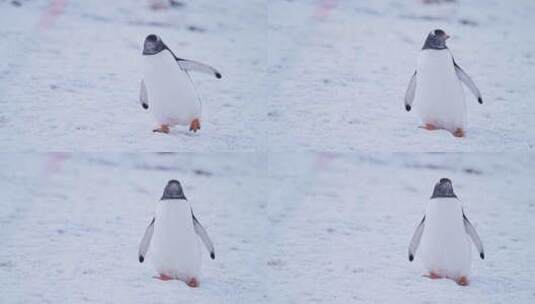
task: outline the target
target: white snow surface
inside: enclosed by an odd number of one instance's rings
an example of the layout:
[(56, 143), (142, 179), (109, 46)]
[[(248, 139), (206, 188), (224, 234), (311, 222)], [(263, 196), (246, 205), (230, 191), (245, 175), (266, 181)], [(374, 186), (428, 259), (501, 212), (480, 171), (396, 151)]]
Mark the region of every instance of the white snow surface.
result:
[[(54, 0), (66, 3), (65, 8), (44, 28), (42, 20), (50, 14), (49, 0), (23, 1), (20, 7), (12, 6), (10, 1), (0, 1), (0, 106), (0, 151), (360, 151), (531, 151), (535, 143), (535, 114), (533, 86), (535, 71), (534, 1), (528, 0), (506, 1), (467, 0), (447, 1), (440, 4), (424, 4), (422, 0), (356, 1), (319, 0), (315, 1), (220, 1), (196, 0), (178, 8), (155, 11), (148, 9), (149, 0), (90, 1)], [(403, 108), (403, 97), (410, 78), (416, 66), (416, 56), (428, 31), (443, 27), (452, 37), (448, 43), (457, 61), (472, 77), (483, 93), (483, 106), (466, 90), (468, 110), (467, 138), (455, 139), (446, 131), (430, 132), (417, 128), (420, 123), (415, 110), (407, 114)], [(184, 128), (175, 128), (171, 135), (152, 134), (156, 122), (150, 113), (141, 109), (138, 100), (142, 40), (149, 33), (158, 33), (178, 56), (208, 63), (219, 69), (223, 75), (222, 79), (191, 73), (203, 102), (203, 127), (200, 133), (192, 134)]]
[[(283, 150), (346, 151), (431, 151), (435, 152), (456, 151), (523, 151), (533, 149), (535, 142), (535, 107), (531, 99), (535, 74), (535, 35), (530, 35), (534, 25), (535, 1), (449, 1), (436, 5), (424, 5), (421, 0), (394, 1), (371, 1), (270, 1), (269, 32), (271, 44), (268, 75), (273, 94), (268, 100), (270, 119), (269, 137), (271, 146)], [(463, 139), (454, 139), (448, 131), (431, 132), (417, 128), (421, 124), (417, 114), (417, 103), (408, 114), (403, 107), (403, 97), (416, 66), (417, 56), (428, 33), (435, 28), (441, 28), (451, 35), (448, 44), (457, 62), (474, 80), (483, 94), (484, 104), (480, 105), (465, 87), (468, 115), (467, 137)], [(317, 7), (331, 7), (334, 2), (334, 7), (329, 10)]]
[[(3, 193), (0, 211), (0, 283), (0, 303), (386, 303), (534, 303), (535, 248), (533, 233), (535, 229), (534, 173), (535, 165), (530, 154), (365, 154), (294, 153), (286, 154), (239, 153), (227, 154), (3, 154), (0, 160), (0, 187)], [(177, 281), (162, 282), (151, 277), (156, 274), (149, 263), (138, 264), (137, 247), (167, 180), (172, 178), (180, 179), (200, 221), (204, 225), (215, 244), (216, 259), (212, 262), (203, 247), (203, 266), (200, 289), (192, 289)], [(473, 270), (470, 287), (460, 287), (450, 280), (432, 280), (422, 277), (424, 271), (417, 253), (414, 263), (408, 262), (407, 251), (410, 238), (423, 214), (435, 182), (442, 177), (451, 178), (468, 216), (482, 238), (487, 258), (481, 261), (473, 250)]]
[[(254, 150), (261, 141), (259, 137), (260, 103), (257, 92), (261, 89), (265, 53), (264, 40), (260, 39), (265, 29), (266, 10), (264, 2), (255, 0), (238, 2), (218, 1), (190, 1), (180, 8), (154, 11), (149, 9), (149, 1), (116, 0), (112, 1), (75, 1), (59, 0), (67, 3), (62, 13), (55, 17), (51, 25), (44, 28), (40, 25), (49, 8), (48, 1), (27, 1), (20, 7), (13, 7), (7, 2), (0, 2), (0, 36), (2, 40), (0, 50), (0, 103), (3, 108), (0, 115), (0, 151), (201, 151)], [(143, 40), (150, 33), (157, 33), (177, 56), (202, 62), (213, 66), (223, 74), (222, 79), (194, 72), (191, 75), (203, 104), (202, 133), (193, 134), (184, 127), (174, 129), (170, 135), (154, 134), (151, 130), (159, 126), (151, 113), (142, 109), (138, 100), (142, 69), (141, 56)]]
[[(0, 0), (0, 152), (0, 209), (0, 303), (506, 303), (535, 303), (535, 163), (531, 152), (535, 145), (535, 55), (535, 2), (530, 0), (505, 1), (329, 0), (176, 1), (185, 5), (152, 11), (148, 5), (158, 0)], [(449, 177), (485, 247), (486, 259), (481, 261), (474, 250), (470, 287), (460, 287), (450, 280), (427, 280), (418, 253), (411, 264), (407, 258), (408, 242), (421, 218), (436, 180)], [(409, 114), (403, 109), (403, 98), (426, 34), (437, 27), (452, 35), (448, 43), (457, 63), (473, 78), (483, 94), (483, 106), (465, 89), (468, 112), (467, 138), (459, 139), (444, 131), (420, 130), (416, 103)], [(145, 264), (138, 263), (137, 248), (168, 179), (180, 179), (196, 214), (215, 244), (216, 259), (212, 261), (203, 246), (200, 288), (193, 289), (180, 282), (155, 280), (149, 252)], [(157, 124), (151, 113), (142, 109), (138, 100), (142, 73), (141, 54), (143, 38), (151, 32), (160, 35), (177, 56), (210, 64), (224, 74), (222, 79), (192, 72), (191, 76), (203, 103), (202, 130), (194, 135), (184, 127), (174, 128), (170, 135), (152, 133)], [(413, 153), (426, 152), (492, 152), (488, 153)], [(135, 153), (176, 151), (197, 153)], [(65, 153), (8, 153), (60, 151)]]

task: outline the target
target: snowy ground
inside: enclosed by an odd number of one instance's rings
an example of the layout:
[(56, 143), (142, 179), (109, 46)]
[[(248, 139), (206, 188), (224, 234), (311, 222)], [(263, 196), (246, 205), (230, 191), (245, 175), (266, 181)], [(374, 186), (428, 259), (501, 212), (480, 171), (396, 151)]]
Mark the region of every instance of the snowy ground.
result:
[[(262, 129), (257, 121), (266, 114), (260, 112), (258, 92), (263, 86), (265, 48), (261, 36), (265, 29), (266, 9), (263, 1), (242, 1), (238, 7), (227, 1), (191, 1), (181, 7), (154, 11), (149, 8), (150, 1), (131, 0), (101, 1), (23, 1), (22, 7), (14, 7), (7, 2), (0, 2), (0, 36), (2, 40), (0, 51), (0, 102), (2, 109), (0, 116), (0, 151), (25, 151), (205, 151), (254, 150), (261, 141), (258, 135)], [(191, 73), (203, 103), (202, 133), (192, 134), (184, 127), (175, 129), (171, 135), (154, 134), (150, 131), (157, 125), (150, 112), (143, 111), (138, 101), (141, 72), (141, 55), (143, 38), (150, 33), (158, 33), (179, 57), (201, 61), (216, 67), (224, 75), (221, 80), (201, 74)], [(50, 12), (49, 3), (67, 3), (56, 14)]]
[[(262, 290), (259, 286), (263, 281), (261, 256), (257, 255), (262, 239), (262, 218), (258, 216), (258, 207), (264, 193), (255, 177), (264, 164), (252, 154), (230, 157), (224, 154), (207, 157), (138, 154), (98, 155), (5, 155), (0, 158), (0, 187), (3, 193), (0, 211), (2, 249), (0, 253), (0, 303), (185, 303), (237, 303), (241, 300), (260, 296)], [(162, 282), (152, 278), (155, 273), (149, 261), (140, 265), (137, 259), (138, 246), (167, 181), (176, 177), (183, 183), (185, 192), (197, 216), (208, 232), (215, 245), (216, 259), (212, 261), (203, 247), (203, 273), (200, 289), (191, 289), (180, 282)]]
[[(0, 1), (0, 93), (0, 150), (19, 151), (283, 151), (309, 150), (320, 151), (530, 151), (535, 144), (535, 113), (533, 83), (535, 72), (535, 37), (531, 32), (534, 25), (535, 3), (529, 0), (507, 1), (448, 1), (442, 4), (424, 4), (422, 0), (358, 1), (319, 0), (315, 1), (190, 1), (186, 5), (166, 10), (150, 11), (148, 0), (86, 1), (58, 0), (19, 0), (21, 7), (12, 6), (10, 1)], [(485, 105), (479, 105), (467, 91), (469, 122), (466, 139), (455, 139), (445, 131), (427, 132), (417, 128), (419, 122), (415, 112), (407, 113), (402, 108), (403, 95), (416, 63), (416, 56), (426, 34), (436, 27), (443, 27), (452, 37), (448, 43), (458, 63), (473, 77), (484, 95)], [(139, 88), (141, 43), (146, 34), (152, 32), (160, 34), (177, 55), (209, 63), (221, 70), (224, 79), (218, 80), (202, 75), (192, 74), (204, 103), (203, 126), (201, 133), (192, 135), (183, 128), (175, 129), (170, 136), (151, 133), (156, 121), (137, 102)]]
[[(0, 303), (6, 303), (206, 303), (534, 303), (535, 250), (533, 234), (535, 230), (534, 164), (529, 154), (326, 154), (256, 154), (5, 154), (0, 157), (0, 188), (3, 194), (0, 211), (2, 249), (0, 253)], [(205, 251), (200, 289), (191, 289), (178, 282), (161, 282), (151, 278), (154, 273), (149, 263), (139, 265), (136, 254), (138, 244), (166, 181), (172, 177), (181, 180), (198, 216), (215, 243), (217, 258), (212, 262)], [(417, 255), (415, 263), (409, 263), (407, 257), (408, 242), (423, 213), (434, 183), (445, 175), (451, 179), (485, 245), (487, 258), (481, 262), (475, 253), (471, 286), (463, 288), (448, 280), (434, 281), (421, 277), (422, 271)]]
[[(445, 1), (441, 4), (424, 4), (422, 0), (354, 1), (319, 0), (285, 1), (174, 1), (186, 4), (155, 11), (148, 7), (159, 0), (78, 1), (67, 0), (0, 0), (0, 151), (104, 151), (108, 153), (82, 154), (0, 153), (0, 303), (380, 303), (535, 303), (535, 271), (535, 164), (529, 152), (535, 145), (535, 113), (533, 84), (535, 72), (534, 1)], [(470, 287), (462, 288), (451, 281), (423, 279), (420, 261), (408, 263), (406, 248), (436, 181), (442, 177), (450, 177), (484, 243), (487, 257), (483, 262), (475, 257)], [(440, 26), (452, 36), (448, 43), (459, 64), (475, 79), (486, 101), (482, 106), (466, 91), (469, 121), (466, 139), (456, 139), (444, 131), (428, 132), (420, 129), (416, 112), (405, 113), (402, 99), (426, 33)], [(203, 250), (203, 273), (200, 289), (191, 289), (181, 283), (154, 280), (151, 264), (137, 262), (137, 247), (166, 182), (173, 177), (181, 180), (198, 216), (216, 245), (215, 262)], [(151, 133), (155, 119), (138, 104), (141, 44), (147, 33), (158, 33), (179, 56), (205, 62), (221, 70), (223, 79), (191, 74), (203, 101), (203, 130), (194, 135), (179, 127), (169, 135)], [(197, 151), (213, 153), (179, 154), (111, 153), (117, 151)], [(521, 151), (514, 153), (390, 153), (396, 151), (485, 152)]]
[[(535, 1), (451, 1), (438, 5), (424, 5), (421, 0), (371, 1), (277, 1), (270, 5), (269, 30), (271, 44), (268, 75), (273, 95), (269, 100), (270, 125), (269, 132), (272, 146), (282, 150), (300, 149), (342, 151), (489, 151), (532, 150), (535, 144), (535, 107), (532, 101), (535, 70), (535, 35), (530, 35), (534, 25)], [(468, 126), (466, 139), (455, 139), (447, 131), (429, 132), (417, 128), (420, 123), (415, 110), (407, 114), (403, 108), (403, 96), (416, 65), (417, 55), (428, 32), (436, 28), (442, 28), (452, 36), (448, 44), (458, 63), (472, 76), (482, 92), (486, 104), (479, 105), (474, 97), (465, 89), (468, 112)]]

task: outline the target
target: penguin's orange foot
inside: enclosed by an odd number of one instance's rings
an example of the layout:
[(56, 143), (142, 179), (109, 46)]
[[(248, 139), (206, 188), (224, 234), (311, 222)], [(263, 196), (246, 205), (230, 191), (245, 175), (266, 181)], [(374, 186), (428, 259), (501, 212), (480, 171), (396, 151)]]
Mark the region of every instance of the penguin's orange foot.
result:
[(463, 129), (459, 128), (455, 130), (452, 134), (456, 137), (464, 137), (465, 134)]
[(153, 132), (169, 134), (170, 130), (169, 126), (167, 125), (162, 124), (160, 128), (154, 129)]
[(197, 118), (191, 121), (190, 126), (189, 130), (195, 132), (197, 132), (200, 128), (201, 130), (200, 120)]
[(436, 130), (440, 129), (432, 124), (428, 123), (424, 124), (426, 125), (419, 127), (430, 131)]
[(455, 282), (460, 286), (467, 286), (469, 283), (468, 279), (464, 276), (462, 277), (461, 277)]
[(428, 273), (430, 274), (424, 275), (422, 276), (432, 279), (442, 279), (442, 277), (432, 272)]
[(192, 278), (187, 282), (185, 283), (190, 287), (195, 288), (199, 287), (199, 283), (196, 278)]
[(160, 274), (159, 277), (157, 276), (152, 277), (160, 280), (165, 281), (173, 280), (173, 278), (168, 276), (164, 274)]

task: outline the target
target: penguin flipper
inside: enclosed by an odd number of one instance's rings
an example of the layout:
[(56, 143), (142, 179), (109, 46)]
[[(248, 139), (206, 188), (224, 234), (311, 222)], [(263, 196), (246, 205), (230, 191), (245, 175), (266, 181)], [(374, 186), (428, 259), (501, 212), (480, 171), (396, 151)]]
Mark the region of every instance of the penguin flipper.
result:
[(213, 244), (204, 228), (200, 223), (195, 216), (192, 210), (192, 214), (194, 229), (197, 234), (201, 239), (205, 245), (210, 254), (211, 259), (215, 259), (215, 252)]
[(219, 72), (214, 68), (206, 64), (195, 61), (179, 58), (175, 57), (176, 60), (178, 64), (181, 68), (182, 69), (186, 71), (195, 71), (204, 73), (212, 75), (219, 79), (223, 77), (222, 76), (220, 72)]
[(477, 99), (480, 104), (482, 104), (483, 103), (482, 96), (478, 88), (474, 82), (468, 74), (454, 61), (454, 65), (456, 74), (457, 76), (466, 86), (473, 94)]
[(413, 261), (416, 251), (419, 246), (420, 241), (424, 230), (425, 224), (425, 216), (424, 216), (419, 224), (416, 229), (411, 239), (409, 247), (409, 261)]
[(140, 99), (139, 99), (141, 104), (144, 109), (148, 109), (149, 105), (148, 104), (148, 95), (146, 87), (143, 79), (141, 80), (140, 91)]
[(417, 76), (417, 71), (415, 71), (412, 76), (409, 83), (405, 96), (404, 101), (406, 111), (410, 111), (412, 106), (413, 101), (414, 101), (417, 83), (417, 79), (416, 74)]
[(479, 253), (481, 259), (484, 259), (485, 255), (483, 245), (481, 240), (475, 229), (471, 223), (463, 212), (463, 220), (466, 233), (469, 235), (477, 249)]
[(152, 220), (146, 229), (145, 233), (142, 239), (140, 244), (138, 254), (140, 264), (141, 262), (142, 264), (145, 258), (145, 257), (150, 245), (152, 236), (154, 231), (154, 226), (155, 218), (154, 216)]

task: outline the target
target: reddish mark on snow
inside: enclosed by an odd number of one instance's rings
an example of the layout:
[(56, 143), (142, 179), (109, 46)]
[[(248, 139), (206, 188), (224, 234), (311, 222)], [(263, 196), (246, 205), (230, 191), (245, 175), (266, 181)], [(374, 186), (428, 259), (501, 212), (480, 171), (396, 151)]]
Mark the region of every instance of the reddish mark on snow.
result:
[(319, 169), (325, 169), (329, 167), (332, 160), (333, 160), (336, 158), (336, 154), (327, 152), (322, 152), (324, 153), (320, 153), (318, 157), (316, 159), (316, 165), (317, 165)]
[(168, 1), (156, 0), (150, 0), (149, 3), (149, 7), (153, 10), (165, 10), (169, 8), (169, 4), (165, 2), (167, 2)]
[(318, 7), (316, 9), (314, 15), (317, 18), (323, 19), (327, 18), (331, 11), (335, 8), (337, 4), (337, 0), (321, 0)]
[(52, 0), (50, 3), (49, 7), (44, 12), (41, 16), (38, 27), (43, 30), (47, 30), (52, 26), (54, 22), (64, 11), (64, 9), (67, 3), (67, 0)]
[(47, 175), (51, 175), (60, 172), (63, 164), (70, 156), (68, 153), (53, 153), (49, 155), (49, 156), (45, 166), (45, 174)]

